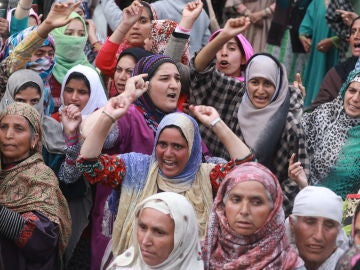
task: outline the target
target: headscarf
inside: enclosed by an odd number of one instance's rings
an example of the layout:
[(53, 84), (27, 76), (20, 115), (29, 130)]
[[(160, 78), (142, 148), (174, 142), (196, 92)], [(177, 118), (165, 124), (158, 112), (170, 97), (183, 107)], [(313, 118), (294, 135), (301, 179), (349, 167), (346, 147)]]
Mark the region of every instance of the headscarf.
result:
[[(239, 43), (240, 47), (241, 46), (240, 50), (241, 50), (242, 57), (245, 57), (246, 63), (247, 63), (253, 54), (254, 52), (252, 46), (248, 40), (241, 34), (239, 34), (234, 37), (235, 38), (236, 38)], [(213, 33), (212, 34), (209, 39), (209, 42), (215, 38), (219, 33), (223, 31), (223, 29), (219, 29)], [(244, 81), (244, 76), (242, 75), (239, 77), (234, 77), (237, 79), (241, 81)], [(243, 54), (244, 52), (244, 56)]]
[(360, 165), (359, 161), (360, 155), (360, 118), (353, 118), (348, 116), (344, 109), (344, 99), (345, 93), (352, 81), (356, 80), (360, 74), (360, 70), (353, 70), (349, 75), (346, 81), (342, 86), (340, 90), (339, 95), (335, 100), (318, 106), (313, 112), (303, 115), (302, 122), (306, 136), (306, 140), (309, 156), (310, 154), (310, 183), (328, 187), (345, 200), (347, 194), (352, 194), (357, 193), (360, 188), (360, 182), (358, 181), (360, 176)]
[(51, 33), (55, 41), (56, 45), (56, 50), (55, 55), (56, 63), (53, 70), (53, 74), (56, 80), (60, 83), (62, 83), (66, 74), (70, 69), (76, 65), (85, 65), (91, 67), (93, 67), (88, 61), (86, 56), (84, 50), (88, 37), (87, 28), (84, 20), (78, 13), (72, 12), (69, 17), (73, 19), (80, 20), (84, 26), (85, 36), (82, 37), (65, 35), (65, 32), (68, 26), (68, 25), (54, 29)]
[[(30, 61), (26, 63), (25, 68), (30, 69), (38, 73), (42, 79), (44, 84), (43, 90), (44, 100), (44, 111), (46, 115), (49, 115), (53, 108), (53, 101), (51, 95), (51, 91), (50, 86), (48, 81), (54, 66), (55, 62), (54, 58), (43, 57), (34, 61)], [(2, 55), (3, 59), (9, 56), (9, 54), (13, 51), (15, 47), (19, 45), (27, 36), (38, 28), (37, 26), (33, 26), (25, 29), (24, 30), (9, 37), (5, 45)], [(55, 43), (51, 35), (48, 36), (42, 43), (41, 47), (49, 46), (55, 49)]]
[(48, 116), (44, 115), (44, 86), (43, 82), (38, 73), (32, 70), (28, 69), (22, 69), (13, 73), (9, 78), (7, 84), (5, 93), (0, 103), (0, 111), (5, 110), (6, 106), (16, 101), (15, 100), (15, 96), (23, 85), (28, 82), (34, 82), (39, 86), (40, 90), (40, 99), (38, 103), (34, 107), (38, 112), (40, 114), (43, 131), (43, 136), (42, 141), (43, 145), (49, 153), (63, 154), (66, 146), (64, 140), (62, 136), (62, 129), (59, 123), (52, 118)]
[[(40, 25), (41, 21), (38, 15), (34, 10), (32, 7), (29, 11), (29, 18), (30, 16), (33, 17), (35, 20), (37, 25)], [(9, 23), (9, 27), (11, 24), (11, 20), (13, 15), (14, 15), (16, 8), (12, 8), (14, 9), (10, 9), (7, 13), (7, 18), (6, 18)]]
[[(177, 26), (178, 25), (175, 21), (169, 20), (155, 20), (152, 22), (151, 35), (151, 40), (153, 41), (151, 51), (155, 54), (164, 54), (168, 43), (173, 32)], [(189, 64), (189, 54), (190, 56), (189, 49), (189, 42), (187, 42), (187, 44), (182, 55), (181, 62), (182, 64), (187, 65)]]
[(353, 246), (349, 248), (337, 262), (335, 270), (359, 270), (360, 268), (360, 246), (354, 245)]
[(271, 103), (265, 107), (260, 109), (256, 108), (252, 103), (249, 97), (248, 89), (246, 89), (246, 94), (244, 95), (238, 111), (238, 118), (240, 129), (245, 141), (254, 151), (260, 163), (270, 168), (282, 134), (285, 126), (287, 113), (288, 113), (290, 102), (290, 96), (288, 88), (288, 83), (285, 68), (280, 64), (271, 56), (267, 54), (255, 54), (247, 64), (245, 78), (246, 88), (250, 80), (256, 77), (264, 78), (272, 82), (275, 87), (275, 91), (271, 99)]
[[(303, 263), (294, 250), (290, 245), (286, 235), (284, 223), (285, 219), (282, 204), (283, 197), (281, 187), (275, 175), (270, 170), (258, 163), (254, 162), (248, 162), (235, 167), (225, 178), (221, 185), (215, 198), (210, 216), (203, 248), (204, 269), (293, 269), (300, 266)], [(238, 184), (247, 181), (255, 181), (261, 183), (269, 194), (273, 203), (273, 207), (266, 220), (263, 226), (256, 231), (251, 235), (246, 236), (236, 233), (229, 225), (225, 212), (224, 197)]]
[(203, 263), (200, 256), (200, 244), (198, 236), (197, 227), (198, 227), (194, 210), (191, 204), (184, 196), (171, 192), (163, 192), (151, 196), (147, 198), (137, 206), (135, 212), (136, 216), (134, 225), (137, 229), (139, 215), (144, 208), (152, 208), (165, 214), (169, 214), (173, 220), (175, 225), (174, 236), (174, 247), (168, 258), (160, 264), (155, 266), (150, 266), (145, 263), (142, 257), (135, 229), (133, 236), (133, 246), (116, 258), (114, 262), (110, 265), (108, 269), (130, 269), (128, 268), (141, 270), (150, 269), (176, 269), (180, 270), (197, 269), (203, 269)]
[(82, 73), (86, 77), (90, 84), (90, 96), (86, 106), (82, 109), (81, 113), (83, 117), (89, 115), (97, 109), (104, 106), (107, 102), (107, 97), (106, 97), (104, 88), (99, 75), (93, 68), (79, 64), (68, 70), (63, 80), (61, 87), (61, 93), (60, 97), (62, 106), (61, 104), (60, 110), (65, 106), (63, 97), (64, 89), (66, 85), (68, 78), (73, 72), (77, 72)]
[[(156, 132), (158, 124), (166, 114), (166, 113), (157, 108), (151, 99), (148, 93), (146, 91), (142, 96), (135, 101), (135, 106), (136, 104), (138, 110), (144, 115), (145, 120), (149, 127), (153, 129), (154, 132)], [(153, 55), (142, 58), (135, 66), (133, 73), (133, 77), (140, 74), (147, 73), (148, 75), (147, 80), (151, 80), (154, 75), (159, 67), (164, 63), (171, 63), (176, 65), (173, 59), (167, 56), (158, 54), (159, 55)]]
[[(130, 245), (130, 239), (133, 228), (133, 224), (134, 210), (133, 206), (150, 196), (161, 191), (175, 192), (183, 195), (190, 201), (194, 208), (196, 213), (199, 229), (199, 236), (203, 236), (210, 211), (212, 202), (212, 191), (209, 179), (210, 172), (213, 168), (213, 164), (202, 163), (202, 154), (201, 139), (198, 126), (196, 120), (187, 114), (179, 113), (172, 113), (165, 116), (160, 123), (157, 130), (155, 138), (154, 148), (148, 164), (144, 164), (144, 168), (139, 172), (137, 182), (145, 182), (144, 187), (140, 189), (130, 190), (123, 186), (120, 198), (117, 216), (113, 228), (113, 254), (117, 255)], [(190, 156), (183, 171), (175, 177), (169, 178), (163, 175), (159, 168), (156, 158), (156, 148), (157, 142), (162, 131), (169, 126), (175, 126), (180, 128), (188, 144)], [(146, 180), (142, 180), (143, 176)], [(130, 181), (125, 179), (124, 181)]]
[[(60, 191), (57, 178), (51, 169), (45, 165), (41, 156), (41, 143), (39, 143), (36, 147), (37, 152), (32, 155), (15, 166), (8, 169), (0, 170), (0, 204), (16, 212), (21, 213), (32, 211), (37, 211), (44, 215), (51, 221), (59, 225), (60, 232), (59, 241), (59, 249), (61, 254), (63, 253), (71, 233), (71, 219), (66, 200)], [(7, 107), (0, 115), (0, 120), (7, 115), (19, 115), (26, 118), (39, 136), (41, 142), (41, 120), (39, 113), (30, 105), (23, 103), (14, 102)]]

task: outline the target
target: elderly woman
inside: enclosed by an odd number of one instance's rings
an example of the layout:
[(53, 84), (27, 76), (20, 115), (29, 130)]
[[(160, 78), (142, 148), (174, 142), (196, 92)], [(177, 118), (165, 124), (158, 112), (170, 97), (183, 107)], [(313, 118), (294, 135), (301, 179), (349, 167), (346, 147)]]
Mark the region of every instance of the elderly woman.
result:
[(302, 185), (305, 185), (308, 180), (310, 184), (328, 187), (345, 200), (347, 194), (352, 194), (357, 193), (360, 188), (360, 165), (359, 161), (360, 153), (360, 147), (359, 143), (360, 135), (360, 70), (354, 70), (349, 75), (346, 82), (343, 85), (337, 98), (331, 102), (320, 105), (313, 112), (304, 114), (302, 119), (302, 123), (306, 135), (307, 151), (310, 157), (310, 177), (307, 179), (301, 171), (300, 165), (296, 162), (289, 167), (290, 177)]
[[(119, 96), (112, 98), (104, 108), (92, 132), (86, 137), (80, 153), (81, 157), (76, 163), (90, 182), (102, 182), (111, 186), (117, 190), (121, 190), (120, 202), (110, 202), (117, 211), (117, 216), (112, 237), (113, 241), (113, 254), (117, 255), (125, 250), (128, 246), (133, 225), (132, 220), (135, 205), (143, 199), (149, 196), (162, 191), (170, 191), (182, 194), (189, 199), (196, 211), (201, 236), (203, 236), (209, 212), (211, 207), (213, 194), (218, 188), (220, 179), (235, 165), (252, 158), (249, 150), (231, 131), (219, 117), (214, 108), (204, 106), (190, 107), (191, 111), (205, 124), (211, 127), (216, 136), (220, 137), (228, 149), (233, 160), (228, 163), (219, 165), (202, 163), (201, 139), (196, 122), (192, 117), (181, 113), (175, 113), (164, 116), (157, 129), (153, 151), (151, 156), (138, 153), (132, 153), (115, 156), (100, 155), (104, 140), (113, 122), (127, 113), (132, 94), (126, 91)], [(140, 75), (129, 79), (126, 88), (132, 88), (136, 91), (144, 92), (147, 88), (148, 83), (144, 83)], [(135, 90), (135, 85), (139, 88)]]
[(290, 238), (297, 249), (299, 255), (304, 261), (307, 270), (325, 270), (334, 269), (337, 262), (340, 257), (344, 252), (343, 247), (347, 248), (347, 239), (341, 227), (342, 213), (343, 204), (341, 197), (337, 195), (329, 189), (323, 187), (309, 186), (301, 190), (296, 196), (292, 213), (289, 218), (290, 232)]
[(51, 169), (44, 164), (41, 155), (41, 141), (42, 137), (40, 116), (34, 108), (26, 104), (17, 102), (8, 106), (2, 113), (0, 117), (0, 142), (1, 164), (2, 169), (0, 173), (0, 251), (4, 265), (4, 269), (61, 269), (61, 257), (69, 239), (71, 227), (71, 219), (66, 201), (59, 188), (57, 179)]
[(118, 256), (108, 269), (151, 269), (155, 268), (160, 270), (173, 269), (203, 269), (203, 263), (200, 256), (200, 244), (198, 236), (196, 216), (193, 207), (185, 197), (179, 194), (171, 192), (163, 192), (151, 196), (147, 198), (136, 207), (135, 214), (135, 232), (133, 236), (133, 245), (126, 251), (122, 254)]
[(214, 202), (210, 216), (203, 248), (203, 256), (205, 269), (303, 269), (301, 260), (291, 246), (285, 233), (284, 214), (282, 207), (282, 191), (276, 176), (259, 163), (249, 162), (238, 166), (226, 176), (219, 189)]

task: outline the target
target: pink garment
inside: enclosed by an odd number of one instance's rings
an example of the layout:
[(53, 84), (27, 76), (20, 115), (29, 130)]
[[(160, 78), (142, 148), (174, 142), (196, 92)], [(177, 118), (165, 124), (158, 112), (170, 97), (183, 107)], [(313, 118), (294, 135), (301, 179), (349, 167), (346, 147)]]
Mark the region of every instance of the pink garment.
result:
[[(248, 62), (248, 61), (254, 53), (252, 45), (249, 42), (242, 34), (238, 34), (236, 37), (241, 45), (245, 55), (246, 62)], [(223, 31), (223, 29), (219, 29), (212, 34), (209, 39), (209, 42), (215, 38), (219, 33)], [(234, 77), (237, 79), (241, 81), (244, 81), (244, 77), (242, 76), (238, 77)], [(243, 71), (245, 68), (241, 70)], [(243, 58), (243, 55), (242, 56)]]

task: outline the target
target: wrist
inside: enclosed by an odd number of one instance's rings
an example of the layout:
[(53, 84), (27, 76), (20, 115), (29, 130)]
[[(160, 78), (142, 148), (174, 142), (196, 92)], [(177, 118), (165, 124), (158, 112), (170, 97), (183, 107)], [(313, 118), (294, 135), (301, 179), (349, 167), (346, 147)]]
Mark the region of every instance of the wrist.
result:
[(210, 122), (209, 127), (211, 129), (213, 129), (218, 123), (222, 121), (220, 117), (218, 117), (214, 119)]

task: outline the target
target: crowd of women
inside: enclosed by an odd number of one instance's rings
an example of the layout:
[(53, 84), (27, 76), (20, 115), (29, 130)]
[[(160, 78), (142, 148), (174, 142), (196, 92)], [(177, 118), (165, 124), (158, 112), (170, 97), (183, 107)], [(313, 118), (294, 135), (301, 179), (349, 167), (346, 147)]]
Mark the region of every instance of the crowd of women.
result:
[[(0, 61), (0, 269), (243, 269), (289, 269), (304, 270), (359, 269), (360, 263), (360, 89), (360, 9), (356, 3), (342, 1), (341, 10), (334, 10), (337, 0), (291, 1), (290, 5), (281, 1), (267, 0), (225, 1), (222, 28), (218, 24), (210, 1), (188, 1), (159, 0), (150, 2), (135, 0), (125, 7), (113, 0), (104, 0), (99, 4), (88, 1), (55, 1), (43, 17), (38, 15), (38, 9), (45, 10), (40, 1), (19, 0), (8, 13), (7, 19), (0, 19), (0, 34), (3, 40)], [(105, 19), (112, 30), (108, 38), (102, 37)], [(342, 37), (344, 31), (348, 33), (348, 49)]]

